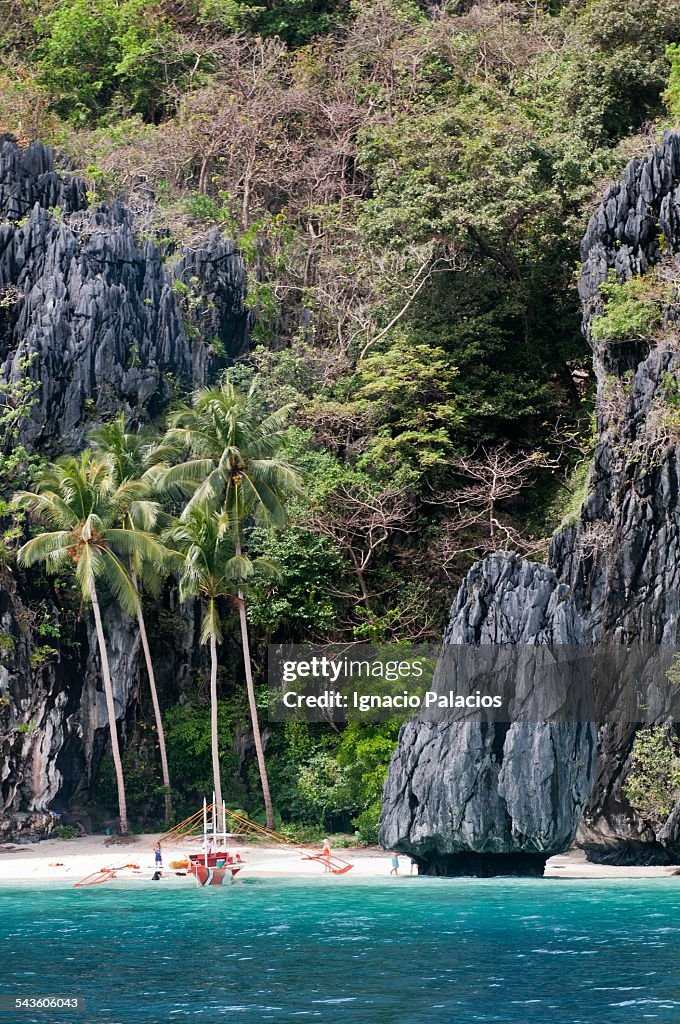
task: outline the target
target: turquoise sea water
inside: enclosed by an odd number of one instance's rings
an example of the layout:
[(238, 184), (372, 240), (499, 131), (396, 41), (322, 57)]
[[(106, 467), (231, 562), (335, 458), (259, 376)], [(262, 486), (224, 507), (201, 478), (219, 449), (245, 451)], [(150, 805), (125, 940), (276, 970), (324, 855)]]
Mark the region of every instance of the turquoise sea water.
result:
[(326, 1024), (466, 1024), (477, 1022), (511, 1024), (680, 1024), (680, 878), (637, 881), (487, 880), (407, 878), (351, 881), (345, 877), (314, 880), (244, 880), (220, 890), (147, 883), (116, 883), (91, 889), (0, 887), (0, 997), (43, 995), (79, 996), (86, 1004), (84, 1013), (17, 1011), (0, 1012), (0, 1021), (139, 1023), (322, 1021)]

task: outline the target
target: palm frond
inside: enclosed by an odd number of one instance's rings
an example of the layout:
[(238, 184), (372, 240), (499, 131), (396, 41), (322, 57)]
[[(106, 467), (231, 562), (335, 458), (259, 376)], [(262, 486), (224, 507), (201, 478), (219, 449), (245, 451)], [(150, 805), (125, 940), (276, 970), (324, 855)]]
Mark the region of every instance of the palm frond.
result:
[(203, 481), (197, 487), (190, 499), (183, 513), (181, 518), (185, 517), (191, 509), (199, 505), (205, 505), (211, 508), (217, 507), (223, 500), (227, 486), (227, 480), (223, 474), (217, 469), (213, 469)]
[(220, 619), (217, 607), (216, 599), (212, 598), (208, 600), (206, 610), (203, 618), (201, 630), (201, 643), (207, 643), (213, 635), (218, 645), (222, 639), (222, 632)]
[(54, 529), (67, 529), (74, 528), (78, 523), (78, 518), (75, 512), (63, 499), (58, 493), (51, 491), (45, 493), (21, 491), (15, 494), (13, 500), (15, 505), (26, 509), (44, 524)]
[(166, 548), (160, 541), (147, 531), (133, 529), (111, 528), (102, 533), (102, 537), (107, 545), (116, 552), (123, 556), (130, 557), (149, 563), (158, 571), (162, 571), (168, 556), (168, 552)]
[(117, 555), (110, 549), (100, 549), (101, 561), (101, 571), (98, 573), (121, 606), (131, 617), (136, 617), (139, 608), (140, 599), (129, 572)]
[(262, 556), (252, 559), (252, 564), (254, 572), (263, 575), (277, 578), (281, 578), (281, 567), (277, 562)]
[(18, 550), (17, 559), (20, 566), (29, 567), (57, 554), (68, 557), (68, 552), (73, 548), (73, 539), (71, 533), (67, 531), (57, 531), (40, 534), (27, 542)]
[(258, 522), (283, 527), (287, 520), (287, 513), (281, 497), (264, 479), (254, 479), (248, 474), (243, 474), (240, 489), (242, 493), (243, 502), (241, 516), (252, 513)]
[(127, 510), (127, 515), (134, 529), (142, 530), (147, 532), (152, 531), (157, 527), (162, 510), (160, 504), (155, 501), (146, 499), (144, 500), (136, 500), (131, 503)]
[(89, 544), (83, 547), (79, 554), (79, 558), (76, 564), (75, 574), (81, 589), (81, 593), (86, 600), (91, 601), (94, 586), (96, 577), (101, 574), (101, 555)]
[(228, 558), (223, 567), (223, 579), (231, 581), (242, 581), (246, 580), (253, 575), (254, 569), (253, 561), (247, 556), (242, 554), (236, 554)]
[(153, 477), (155, 486), (160, 493), (167, 493), (172, 496), (183, 497), (192, 493), (196, 488), (214, 468), (214, 461), (207, 459), (194, 459), (177, 465), (165, 468), (159, 467)]

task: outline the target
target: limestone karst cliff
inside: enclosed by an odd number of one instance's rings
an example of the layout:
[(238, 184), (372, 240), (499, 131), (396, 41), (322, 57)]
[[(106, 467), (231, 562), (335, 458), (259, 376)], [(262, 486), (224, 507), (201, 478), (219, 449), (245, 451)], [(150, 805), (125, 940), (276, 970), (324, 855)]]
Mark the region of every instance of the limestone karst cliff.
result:
[[(79, 449), (92, 425), (123, 408), (132, 422), (145, 423), (162, 411), (177, 383), (189, 386), (205, 381), (211, 356), (205, 340), (188, 336), (177, 299), (183, 292), (173, 282), (189, 280), (211, 318), (210, 329), (228, 355), (242, 351), (247, 339), (248, 314), (245, 307), (245, 269), (232, 244), (214, 233), (201, 249), (177, 252), (167, 269), (154, 242), (139, 238), (133, 214), (119, 203), (89, 207), (84, 182), (74, 175), (56, 172), (52, 151), (36, 143), (23, 151), (10, 139), (0, 140), (0, 374), (6, 383), (30, 378), (35, 386), (30, 414), (21, 426), (21, 440), (31, 450), (47, 455)], [(45, 823), (38, 817), (50, 806), (65, 806), (78, 792), (87, 789), (106, 741), (107, 712), (99, 678), (97, 644), (85, 621), (67, 622), (67, 612), (41, 577), (4, 573), (0, 586), (0, 833), (13, 834)], [(106, 609), (117, 714), (123, 729), (139, 684), (139, 643), (137, 632), (112, 604)], [(169, 687), (178, 686), (192, 665), (193, 611), (185, 609), (185, 629), (165, 638), (158, 662), (166, 667)], [(70, 643), (47, 642), (39, 633), (48, 626), (48, 637), (69, 636)]]
[[(585, 334), (591, 346), (597, 382), (597, 440), (586, 498), (577, 521), (558, 532), (551, 543), (547, 566), (525, 561), (511, 553), (497, 553), (472, 568), (454, 601), (446, 643), (625, 643), (677, 644), (680, 606), (680, 464), (677, 435), (667, 412), (667, 391), (680, 380), (679, 349), (675, 327), (674, 291), (680, 242), (680, 134), (668, 133), (650, 156), (629, 163), (621, 181), (611, 186), (590, 221), (582, 244), (580, 288)], [(589, 755), (593, 736), (587, 726), (554, 725), (530, 727), (436, 723), (416, 719), (403, 728), (384, 792), (382, 842), (419, 857), (426, 872), (540, 871), (546, 855), (564, 850), (577, 835), (595, 859), (676, 861), (680, 853), (680, 812), (677, 807), (656, 834), (641, 822), (622, 792), (636, 726), (612, 721), (599, 727), (596, 766)], [(592, 326), (602, 309), (600, 287), (613, 271), (619, 283), (658, 267), (662, 280), (666, 264), (668, 302), (661, 322), (651, 335), (602, 340)]]
[[(599, 288), (612, 270), (620, 281), (653, 268), (674, 273), (673, 255), (680, 250), (680, 136), (671, 133), (650, 157), (630, 163), (622, 182), (611, 187), (589, 225), (582, 251), (581, 297), (598, 383), (598, 439), (585, 503), (577, 520), (553, 537), (547, 566), (502, 551), (472, 568), (454, 602), (447, 643), (515, 643), (678, 642), (678, 467), (676, 439), (664, 411), (668, 381), (679, 380), (673, 301), (653, 337), (599, 341), (591, 328), (602, 308)], [(227, 354), (240, 353), (248, 343), (244, 269), (230, 242), (213, 233), (199, 249), (173, 252), (170, 260), (137, 232), (133, 215), (120, 204), (89, 208), (84, 183), (69, 173), (56, 173), (50, 152), (37, 144), (24, 152), (7, 139), (0, 150), (0, 364), (3, 380), (34, 379), (36, 400), (22, 429), (24, 443), (47, 454), (80, 446), (93, 423), (122, 407), (133, 422), (144, 422), (164, 409), (176, 380), (189, 385), (204, 380), (214, 358), (209, 339), (216, 336)], [(635, 731), (629, 725), (577, 726), (558, 724), (535, 729), (493, 723), (484, 727), (416, 720), (404, 728), (385, 792), (383, 841), (420, 857), (426, 871), (541, 871), (547, 855), (566, 848), (577, 834), (596, 857), (677, 858), (680, 808), (654, 834), (634, 815), (621, 790)], [(6, 574), (0, 585), (0, 805), (8, 830), (50, 807), (64, 806), (88, 786), (105, 743), (107, 721), (93, 639), (85, 620), (70, 622), (58, 597), (40, 577)], [(141, 681), (136, 633), (111, 604), (107, 609), (118, 716), (125, 732)], [(173, 693), (190, 670), (195, 624), (186, 610), (184, 627), (158, 644), (159, 672)], [(206, 338), (185, 329), (178, 282), (192, 285)], [(72, 639), (40, 656), (39, 628), (47, 625)]]
[(189, 341), (178, 306), (176, 281), (185, 288), (190, 280), (201, 302), (211, 313), (211, 333), (218, 337), (225, 352), (233, 354), (244, 350), (248, 317), (245, 307), (245, 272), (232, 244), (213, 233), (202, 249), (178, 252), (168, 272), (153, 241), (138, 237), (133, 214), (120, 203), (87, 208), (84, 182), (72, 176), (55, 173), (52, 152), (36, 143), (23, 152), (8, 139), (0, 147), (0, 283), (0, 361), (6, 381), (27, 375), (41, 385), (22, 433), (27, 442), (47, 450), (56, 437), (63, 450), (77, 448), (93, 421), (122, 409), (142, 421), (158, 412), (169, 399), (174, 382), (186, 385), (204, 382), (209, 358), (207, 345)]

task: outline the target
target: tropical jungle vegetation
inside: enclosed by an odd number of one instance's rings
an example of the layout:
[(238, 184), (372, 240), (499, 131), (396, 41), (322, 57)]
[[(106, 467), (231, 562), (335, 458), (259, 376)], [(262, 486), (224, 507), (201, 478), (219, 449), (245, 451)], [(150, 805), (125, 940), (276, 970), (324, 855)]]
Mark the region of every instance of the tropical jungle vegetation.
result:
[[(86, 178), (92, 203), (122, 197), (135, 212), (139, 237), (154, 239), (167, 265), (215, 228), (234, 241), (247, 269), (250, 341), (247, 353), (228, 352), (197, 278), (175, 284), (189, 337), (209, 352), (214, 377), (206, 391), (177, 395), (164, 420), (140, 426), (118, 418), (93, 430), (88, 451), (25, 453), (7, 443), (0, 464), (5, 559), (70, 577), (95, 616), (107, 702), (113, 702), (97, 596), (104, 587), (138, 624), (145, 657), (149, 708), (122, 751), (114, 730), (91, 799), (138, 824), (181, 814), (212, 788), (234, 806), (292, 829), (353, 831), (374, 840), (381, 788), (397, 731), (393, 725), (264, 724), (264, 651), (268, 642), (430, 640), (440, 638), (455, 587), (474, 559), (505, 544), (542, 558), (549, 534), (578, 504), (592, 447), (592, 383), (576, 288), (579, 240), (604, 184), (680, 116), (680, 5), (674, 0), (261, 0), (9, 0), (0, 14), (0, 131), (54, 145), (63, 163)], [(210, 652), (181, 701), (169, 700), (157, 683), (148, 634), (174, 613), (169, 593), (203, 602), (202, 640)], [(658, 313), (647, 284), (605, 285), (600, 332), (651, 331)], [(16, 414), (32, 401), (26, 385), (2, 423), (6, 438), (16, 440)], [(29, 520), (8, 505), (15, 490)]]

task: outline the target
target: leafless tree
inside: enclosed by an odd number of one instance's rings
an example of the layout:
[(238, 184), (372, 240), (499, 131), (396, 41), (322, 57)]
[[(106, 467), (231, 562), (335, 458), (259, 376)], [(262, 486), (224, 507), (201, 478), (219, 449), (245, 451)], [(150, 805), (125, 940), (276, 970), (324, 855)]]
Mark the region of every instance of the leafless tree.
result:
[(507, 443), (490, 447), (482, 447), (469, 456), (463, 455), (447, 461), (456, 476), (466, 481), (461, 487), (456, 488), (453, 494), (445, 499), (447, 504), (452, 504), (472, 523), (485, 523), (491, 540), (497, 542), (510, 537), (511, 532), (500, 517), (498, 507), (500, 503), (518, 497), (538, 468), (556, 467), (556, 462), (542, 451), (513, 451)]
[(462, 556), (472, 553), (482, 555), (499, 548), (513, 547), (527, 554), (540, 550), (544, 542), (527, 538), (512, 522), (502, 508), (503, 503), (518, 497), (538, 469), (556, 468), (557, 460), (540, 451), (513, 450), (507, 443), (478, 449), (470, 455), (462, 455), (447, 461), (458, 484), (449, 490), (434, 491), (428, 501), (452, 510), (443, 519), (442, 558), (445, 570), (459, 562)]
[(388, 488), (375, 495), (363, 494), (356, 488), (341, 483), (325, 500), (323, 509), (316, 509), (311, 512), (310, 524), (313, 530), (331, 539), (350, 557), (360, 588), (364, 605), (370, 607), (371, 596), (365, 575), (372, 569), (376, 554), (396, 534), (409, 534), (416, 529), (414, 501), (410, 493), (404, 489)]

